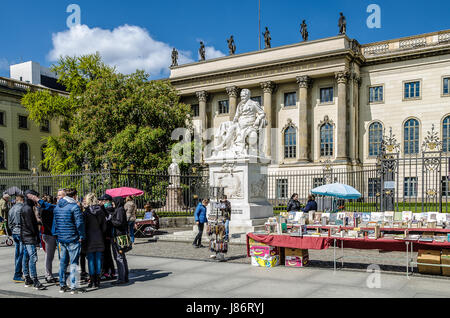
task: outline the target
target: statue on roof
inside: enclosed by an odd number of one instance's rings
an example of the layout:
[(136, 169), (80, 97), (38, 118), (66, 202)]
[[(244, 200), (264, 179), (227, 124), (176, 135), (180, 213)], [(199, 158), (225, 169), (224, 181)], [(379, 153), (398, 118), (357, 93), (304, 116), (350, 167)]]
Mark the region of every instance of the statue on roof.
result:
[(205, 47), (203, 42), (201, 40), (200, 45), (200, 47), (199, 51), (200, 61), (204, 61), (206, 57), (205, 56)]
[(234, 55), (236, 51), (236, 47), (233, 37), (233, 35), (231, 35), (230, 39), (227, 39), (228, 46), (229, 50), (229, 54), (232, 55)]
[(309, 36), (307, 28), (307, 25), (305, 20), (303, 20), (303, 23), (302, 21), (300, 32), (302, 36), (303, 40), (304, 41), (308, 41), (308, 36)]
[(346, 19), (342, 12), (340, 12), (340, 16), (338, 25), (339, 27), (339, 34), (346, 34), (346, 25), (347, 27)]
[(264, 35), (265, 49), (270, 48), (271, 48), (271, 38), (270, 33), (267, 26), (264, 28), (266, 29), (264, 33), (262, 34)]
[(178, 52), (175, 47), (174, 49), (173, 47), (172, 56), (172, 63), (171, 67), (178, 66)]

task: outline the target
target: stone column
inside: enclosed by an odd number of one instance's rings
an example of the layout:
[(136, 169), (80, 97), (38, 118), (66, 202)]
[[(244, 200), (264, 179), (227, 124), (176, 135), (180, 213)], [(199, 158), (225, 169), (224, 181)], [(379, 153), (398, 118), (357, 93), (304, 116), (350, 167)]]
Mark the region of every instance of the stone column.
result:
[(350, 110), (350, 127), (349, 125), (350, 145), (349, 143), (350, 151), (349, 156), (353, 163), (357, 162), (359, 158), (359, 154), (358, 149), (359, 149), (358, 138), (359, 135), (358, 130), (359, 130), (358, 123), (358, 119), (359, 113), (358, 115), (359, 105), (359, 89), (361, 82), (360, 76), (356, 73), (352, 73), (352, 100)]
[(201, 91), (196, 93), (197, 96), (199, 101), (199, 116), (201, 119), (201, 132), (202, 134), (207, 130), (208, 126), (208, 121), (206, 111), (206, 104), (208, 97), (208, 93), (205, 91)]
[(230, 87), (227, 87), (226, 90), (228, 94), (229, 98), (229, 104), (230, 110), (229, 108), (230, 121), (233, 121), (236, 113), (237, 101), (239, 94), (240, 90), (238, 87), (234, 86)]
[(348, 71), (342, 71), (335, 74), (338, 86), (338, 94), (337, 117), (337, 139), (335, 143), (337, 151), (336, 156), (336, 160), (348, 160), (347, 142), (346, 138), (347, 132), (347, 83), (349, 75)]
[(264, 102), (264, 110), (266, 114), (266, 118), (268, 122), (268, 124), (266, 128), (265, 139), (266, 148), (265, 152), (266, 156), (270, 158), (272, 155), (271, 151), (272, 145), (272, 140), (271, 129), (274, 127), (272, 117), (273, 110), (272, 109), (272, 95), (275, 91), (276, 85), (274, 82), (269, 81), (261, 83), (261, 88), (263, 89), (264, 93), (263, 104)]
[(309, 160), (310, 149), (308, 140), (309, 134), (308, 123), (310, 122), (308, 116), (308, 89), (310, 88), (312, 81), (309, 76), (297, 76), (297, 82), (299, 86), (298, 94), (299, 98), (299, 114), (298, 137), (298, 143), (297, 141), (299, 151), (298, 152), (299, 156), (297, 161), (304, 162), (308, 162)]

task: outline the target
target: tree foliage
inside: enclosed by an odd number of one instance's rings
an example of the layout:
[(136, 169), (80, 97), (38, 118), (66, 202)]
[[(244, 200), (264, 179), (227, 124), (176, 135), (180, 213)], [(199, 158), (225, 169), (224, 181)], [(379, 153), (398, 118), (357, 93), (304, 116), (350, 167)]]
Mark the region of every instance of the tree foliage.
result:
[(179, 102), (179, 98), (175, 90), (168, 81), (148, 81), (148, 74), (139, 70), (129, 75), (120, 74), (102, 62), (99, 54), (76, 57), (62, 57), (52, 69), (58, 73), (59, 82), (67, 88), (69, 96), (52, 95), (49, 91), (29, 92), (24, 96), (22, 102), (29, 112), (31, 119), (39, 123), (43, 120), (59, 119), (63, 124), (59, 136), (53, 136), (46, 139), (45, 158), (42, 163), (46, 165), (55, 173), (69, 172), (78, 170), (82, 167), (85, 156), (89, 159), (92, 169), (99, 169), (106, 158), (120, 170), (132, 165), (138, 169), (165, 169), (170, 163), (170, 151), (176, 141), (170, 140), (173, 129), (190, 126), (190, 107)]

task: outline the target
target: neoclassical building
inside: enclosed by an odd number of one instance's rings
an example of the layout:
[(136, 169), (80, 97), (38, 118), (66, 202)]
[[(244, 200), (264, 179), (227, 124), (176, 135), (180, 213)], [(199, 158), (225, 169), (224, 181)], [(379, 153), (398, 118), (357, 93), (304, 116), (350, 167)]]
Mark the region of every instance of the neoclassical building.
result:
[(330, 160), (334, 166), (349, 169), (355, 166), (375, 164), (383, 134), (388, 134), (391, 128), (399, 143), (401, 157), (419, 153), (426, 133), (434, 126), (441, 139), (444, 152), (450, 152), (450, 30), (438, 32), (362, 45), (344, 35), (241, 54), (172, 67), (170, 81), (176, 87), (183, 102), (192, 105), (194, 126), (203, 132), (210, 128), (218, 128), (221, 123), (233, 119), (239, 100), (239, 91), (244, 88), (250, 89), (254, 99), (259, 101), (265, 110), (269, 124), (266, 133), (265, 151), (272, 159), (271, 170), (282, 171), (304, 170), (321, 166), (324, 161)]

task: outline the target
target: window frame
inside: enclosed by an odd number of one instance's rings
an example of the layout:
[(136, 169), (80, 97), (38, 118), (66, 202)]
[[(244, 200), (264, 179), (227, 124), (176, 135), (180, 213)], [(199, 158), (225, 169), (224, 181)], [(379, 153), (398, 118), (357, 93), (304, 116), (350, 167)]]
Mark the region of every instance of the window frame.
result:
[[(335, 154), (335, 143), (336, 139), (334, 135), (335, 131), (335, 127), (332, 123), (328, 122), (324, 123), (319, 127), (319, 156), (322, 158), (333, 158)], [(327, 125), (331, 127), (332, 134), (331, 132), (332, 141), (331, 143), (332, 147), (331, 154), (322, 154), (322, 128)]]
[[(17, 121), (18, 125), (18, 129), (25, 130), (30, 130), (29, 122), (28, 117), (30, 116), (26, 115), (19, 114), (17, 115), (18, 123)], [(20, 127), (20, 122), (21, 124), (20, 119), (22, 117), (26, 118), (26, 124), (27, 122), (26, 128), (22, 127)]]
[[(386, 93), (385, 89), (385, 85), (384, 83), (382, 84), (376, 84), (368, 86), (368, 97), (367, 95), (368, 104), (384, 104), (385, 102), (385, 93)], [(371, 97), (370, 92), (372, 88), (378, 88), (376, 87), (381, 87), (383, 92), (382, 100), (376, 101), (371, 101), (370, 98)]]
[(44, 127), (42, 124), (41, 122), (39, 129), (40, 129), (40, 132), (49, 133), (50, 133), (51, 129), (51, 124), (50, 120), (46, 120), (48, 123), (48, 130), (45, 130), (43, 129)]
[[(403, 83), (402, 88), (402, 100), (405, 101), (421, 100), (422, 98), (422, 94), (423, 86), (422, 79), (416, 79), (412, 80), (408, 80), (401, 82)], [(414, 83), (415, 83), (418, 82), (420, 86), (419, 93), (419, 97), (410, 97), (406, 98), (405, 95), (405, 85), (407, 84)]]
[[(30, 171), (30, 158), (31, 152), (29, 144), (25, 142), (21, 142), (20, 144), (19, 142), (19, 170), (24, 171)], [(23, 168), (22, 165), (22, 156), (21, 147), (22, 145), (26, 145), (27, 147), (27, 168)]]
[[(297, 107), (298, 99), (298, 92), (296, 91), (287, 91), (283, 92), (283, 108), (293, 108)], [(293, 95), (291, 94), (295, 94), (295, 101), (293, 105), (286, 105), (286, 99), (287, 95)]]
[[(441, 134), (442, 148), (442, 152), (447, 154), (450, 153), (450, 114), (446, 114), (442, 120), (441, 125)], [(444, 136), (444, 131), (448, 131), (447, 132), (448, 134), (446, 138)], [(444, 148), (444, 144), (447, 144), (447, 148), (445, 151)], [(447, 125), (447, 129), (446, 130), (444, 129), (444, 125)], [(446, 124), (445, 122), (448, 118), (448, 123)], [(445, 143), (446, 141), (447, 139), (447, 143)]]
[[(368, 134), (367, 139), (368, 137), (367, 144), (367, 157), (370, 158), (376, 158), (379, 154), (381, 150), (381, 143), (383, 139), (383, 132), (384, 126), (382, 122), (377, 120), (374, 121), (370, 123), (369, 124), (367, 128)], [(371, 155), (370, 151), (371, 141), (370, 137), (371, 129), (370, 131), (371, 127), (375, 124), (377, 124), (381, 125), (381, 133), (380, 148), (378, 154), (373, 154)]]
[[(222, 115), (229, 115), (230, 113), (230, 104), (229, 99), (226, 99), (222, 100), (218, 100), (217, 105), (217, 113), (219, 116)], [(227, 103), (227, 112), (221, 112), (221, 103), (222, 103), (225, 102)]]
[[(441, 97), (450, 97), (450, 75), (445, 75), (441, 77)], [(447, 79), (448, 79), (449, 83), (448, 84), (449, 88), (448, 86), (448, 93), (445, 94), (444, 91), (444, 80)]]
[[(289, 199), (289, 183), (288, 178), (277, 178), (276, 181), (276, 199), (279, 200), (285, 200)], [(287, 196), (283, 197), (282, 198), (282, 194), (283, 190), (287, 193), (284, 194)]]
[(3, 123), (0, 122), (0, 127), (4, 127), (8, 126), (6, 124), (6, 111), (0, 110), (0, 117), (1, 115), (3, 119)]
[(4, 144), (3, 145), (3, 149), (2, 150), (0, 146), (0, 154), (3, 150), (3, 162), (4, 166), (2, 167), (0, 164), (0, 170), (7, 170), (7, 153), (6, 144), (5, 140), (1, 139), (0, 138), (0, 143)]
[[(200, 113), (199, 104), (191, 104), (191, 109), (193, 118), (197, 118), (200, 117)], [(198, 112), (197, 116), (194, 110), (194, 106), (196, 106), (197, 110), (197, 114)]]
[[(335, 104), (336, 90), (336, 89), (335, 85), (331, 84), (327, 84), (329, 85), (325, 85), (319, 86), (318, 91), (318, 95), (319, 105), (331, 105)], [(327, 102), (322, 102), (321, 95), (321, 91), (325, 89), (329, 89), (330, 87), (333, 91), (333, 93), (331, 101)]]
[[(402, 133), (403, 137), (402, 144), (402, 151), (404, 156), (413, 156), (417, 155), (421, 153), (420, 143), (421, 137), (421, 122), (416, 118), (413, 117), (411, 118), (406, 119), (402, 125)], [(407, 154), (406, 149), (406, 142), (405, 127), (406, 123), (407, 123), (412, 120), (413, 120), (417, 121), (418, 125), (417, 147), (417, 152), (412, 152), (414, 153), (408, 152)], [(412, 127), (408, 128), (411, 129), (411, 128)]]
[[(297, 132), (297, 128), (293, 125), (288, 125), (283, 131), (283, 158), (286, 160), (290, 160), (297, 159), (297, 143), (298, 139)], [(294, 143), (295, 144), (286, 146), (286, 135), (288, 131), (289, 130), (293, 129), (294, 139)], [(289, 151), (290, 150), (291, 155), (294, 155), (290, 157), (286, 156), (286, 151), (290, 152)], [(292, 133), (289, 134), (292, 135)]]
[[(403, 184), (403, 194), (404, 198), (418, 198), (418, 177), (404, 177)], [(411, 189), (412, 188), (411, 185), (415, 185), (414, 192), (415, 190), (415, 195), (410, 195), (409, 191), (408, 192), (406, 195), (406, 191)], [(415, 183), (411, 183), (412, 180), (415, 180)], [(408, 187), (407, 184), (407, 178), (409, 182), (408, 183)]]

